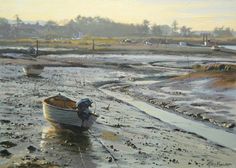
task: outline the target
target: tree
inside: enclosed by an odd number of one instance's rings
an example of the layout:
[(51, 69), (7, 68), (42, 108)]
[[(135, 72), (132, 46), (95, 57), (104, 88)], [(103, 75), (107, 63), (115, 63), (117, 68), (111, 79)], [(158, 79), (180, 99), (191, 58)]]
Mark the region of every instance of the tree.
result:
[[(3, 18), (0, 18), (0, 37), (13, 37), (17, 38), (22, 37), (40, 37), (49, 39), (54, 38), (71, 38), (80, 37), (81, 34), (85, 35), (98, 36), (108, 37), (119, 36), (146, 36), (150, 34), (157, 36), (165, 36), (176, 35), (187, 36), (191, 35), (191, 28), (186, 26), (178, 27), (178, 24), (176, 20), (171, 25), (157, 25), (155, 24), (151, 26), (149, 21), (145, 20), (140, 24), (132, 24), (118, 23), (111, 20), (107, 18), (97, 17), (90, 17), (78, 16), (62, 26), (60, 26), (54, 21), (49, 21), (44, 25), (40, 25), (38, 22), (34, 24), (27, 23), (26, 25), (16, 14), (16, 24), (10, 25), (7, 19)], [(232, 30), (229, 28), (219, 27), (221, 28), (215, 28), (214, 32), (216, 36), (232, 36)]]
[(0, 17), (0, 25), (4, 25), (9, 24), (7, 19), (5, 18)]
[(149, 21), (145, 19), (144, 21), (143, 19), (142, 28), (142, 33), (144, 34), (148, 34), (150, 30), (149, 26), (150, 24), (150, 22)]
[(143, 22), (143, 30), (144, 34), (148, 34), (150, 29), (149, 30), (149, 26), (150, 22), (149, 21), (145, 19)]
[(17, 27), (20, 25), (24, 24), (24, 22), (20, 19), (18, 15), (15, 15)]
[(71, 20), (64, 26), (66, 30), (65, 35), (66, 33), (66, 35), (71, 37), (78, 36), (79, 32), (78, 24), (73, 20)]
[(47, 22), (45, 25), (47, 27), (54, 27), (59, 25), (54, 21), (50, 21), (52, 20), (48, 21)]
[(159, 36), (163, 35), (161, 28), (161, 26), (159, 25), (154, 24), (151, 29), (153, 35)]
[(4, 18), (0, 18), (0, 37), (8, 37), (10, 33), (9, 34), (10, 30), (10, 26), (11, 27), (9, 23), (8, 24), (8, 20)]
[(192, 28), (186, 26), (183, 26), (180, 28), (180, 32), (181, 36), (187, 37), (185, 36), (190, 36), (192, 32), (191, 31)]
[(171, 35), (172, 33), (172, 28), (168, 25), (160, 25), (160, 28), (162, 32), (162, 35), (166, 36), (167, 35)]
[(62, 37), (62, 35), (60, 29), (58, 25), (55, 21), (50, 20), (48, 21), (47, 21), (44, 27), (44, 29), (43, 34), (44, 38), (49, 39), (60, 37)]
[(172, 35), (177, 35), (178, 33), (178, 28), (179, 30), (178, 25), (178, 24), (176, 20), (174, 20), (171, 26), (172, 30)]
[(40, 26), (39, 22), (38, 21), (34, 24), (37, 26)]
[(229, 27), (224, 28), (223, 26), (221, 27), (216, 27), (213, 32), (214, 35), (220, 37), (232, 37), (233, 35), (233, 29), (232, 29)]

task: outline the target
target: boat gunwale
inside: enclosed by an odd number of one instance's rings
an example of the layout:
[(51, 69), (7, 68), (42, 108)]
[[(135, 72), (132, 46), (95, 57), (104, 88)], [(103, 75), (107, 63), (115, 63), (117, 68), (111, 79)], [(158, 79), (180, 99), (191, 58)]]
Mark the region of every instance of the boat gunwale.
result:
[[(46, 105), (57, 109), (71, 112), (75, 112), (78, 113), (78, 111), (73, 109), (64, 108), (53, 105), (50, 104), (46, 102), (47, 100), (51, 98), (55, 97), (57, 96), (53, 96), (48, 98), (47, 98), (43, 100), (43, 105)], [(97, 114), (92, 112), (91, 114), (96, 117), (98, 118), (100, 116)], [(74, 102), (76, 102), (72, 100), (68, 98), (70, 101)]]
[(42, 70), (46, 67), (45, 66), (40, 64), (30, 64), (32, 65), (27, 65), (23, 66), (24, 69), (31, 70), (31, 69)]

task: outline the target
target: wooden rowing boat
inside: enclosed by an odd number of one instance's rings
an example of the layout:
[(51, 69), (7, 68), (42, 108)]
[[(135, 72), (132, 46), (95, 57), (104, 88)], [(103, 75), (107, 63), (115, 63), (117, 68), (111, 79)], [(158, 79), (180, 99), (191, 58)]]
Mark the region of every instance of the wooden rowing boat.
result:
[(28, 65), (24, 67), (23, 66), (23, 70), (25, 74), (25, 75), (30, 76), (39, 76), (42, 72), (44, 68), (44, 66), (40, 65)]
[(86, 130), (90, 128), (99, 116), (95, 113), (90, 113), (88, 118), (86, 119), (81, 119), (78, 111), (76, 108), (76, 102), (66, 97), (59, 94), (59, 95), (47, 98), (43, 101), (43, 113), (45, 118), (54, 126), (62, 128), (66, 128), (80, 130)]

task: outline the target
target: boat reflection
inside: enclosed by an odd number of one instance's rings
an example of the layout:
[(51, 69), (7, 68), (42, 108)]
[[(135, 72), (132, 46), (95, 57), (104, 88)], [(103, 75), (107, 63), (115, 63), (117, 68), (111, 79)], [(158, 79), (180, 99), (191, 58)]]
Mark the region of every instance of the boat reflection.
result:
[(90, 149), (91, 147), (91, 141), (90, 141), (88, 133), (84, 132), (76, 132), (66, 129), (57, 129), (54, 127), (44, 127), (42, 133), (42, 139), (40, 144), (41, 148), (41, 149), (46, 151), (52, 147), (53, 145), (54, 149), (58, 143), (60, 145), (57, 147), (63, 147), (63, 150), (65, 150), (65, 148), (70, 151), (84, 152)]

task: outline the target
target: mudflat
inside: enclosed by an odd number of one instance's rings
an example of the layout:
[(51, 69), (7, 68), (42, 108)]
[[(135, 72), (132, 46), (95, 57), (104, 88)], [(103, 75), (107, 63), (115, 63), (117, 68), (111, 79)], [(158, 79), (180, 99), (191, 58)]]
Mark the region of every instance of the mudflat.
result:
[[(168, 113), (174, 113), (182, 116), (190, 120), (202, 123), (209, 127), (220, 129), (235, 134), (234, 124), (236, 120), (234, 108), (235, 94), (235, 87), (214, 87), (215, 76), (187, 77), (196, 71), (191, 66), (201, 63), (216, 63), (236, 64), (234, 56), (227, 57), (196, 55), (86, 55), (52, 55), (29, 59), (23, 58), (0, 58), (0, 81), (1, 88), (0, 93), (1, 97), (0, 104), (0, 149), (0, 167), (164, 167), (232, 167), (236, 166), (236, 154), (235, 149), (226, 148), (198, 135), (179, 128), (172, 123), (164, 122), (142, 111), (126, 102), (104, 93), (100, 88), (102, 87), (112, 92), (130, 96), (137, 100), (147, 103)], [(87, 97), (92, 98), (97, 106), (93, 108), (100, 116), (89, 132), (81, 133), (72, 132), (69, 130), (59, 130), (52, 127), (43, 117), (41, 101), (46, 97), (58, 94), (58, 92), (75, 100)], [(23, 75), (22, 67), (29, 64), (38, 64), (45, 65), (43, 73), (37, 78), (27, 77)], [(198, 117), (204, 114), (211, 117), (207, 120), (203, 120)], [(220, 123), (232, 123), (232, 127), (228, 128), (216, 121), (221, 121)], [(235, 71), (230, 71), (231, 76), (235, 76)]]

